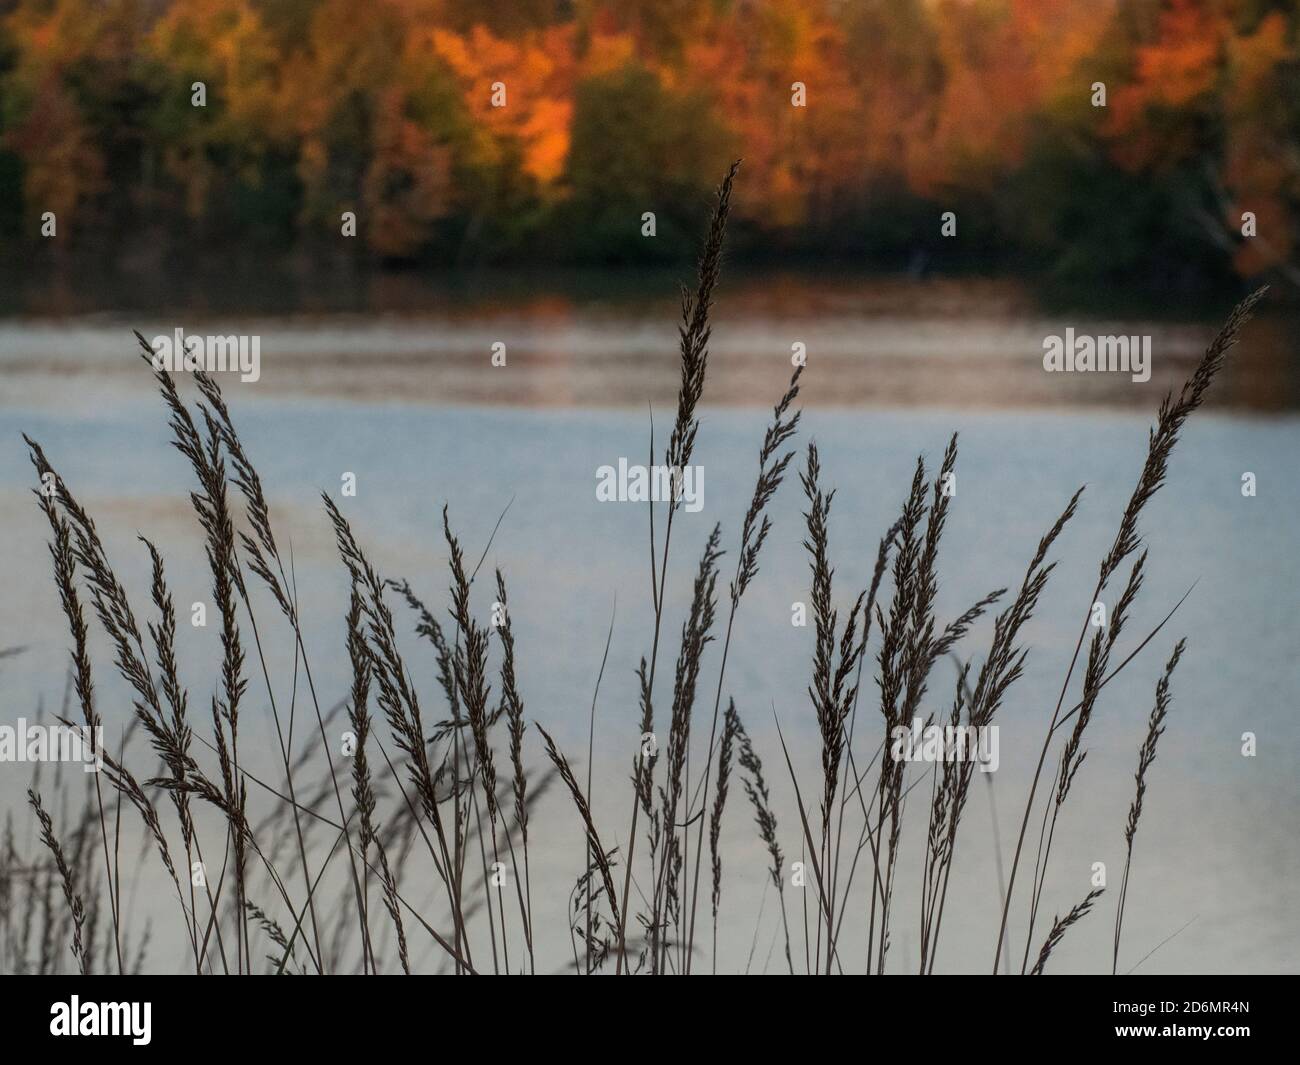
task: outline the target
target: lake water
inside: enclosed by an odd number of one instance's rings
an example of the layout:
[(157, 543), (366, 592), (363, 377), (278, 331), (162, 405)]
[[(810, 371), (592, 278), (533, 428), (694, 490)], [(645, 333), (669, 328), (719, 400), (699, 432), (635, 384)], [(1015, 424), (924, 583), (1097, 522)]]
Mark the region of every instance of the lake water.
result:
[[(0, 321), (0, 504), (6, 541), (0, 643), (27, 649), (0, 664), (5, 721), (61, 698), (68, 640), (49, 576), (44, 520), (29, 496), (32, 474), (18, 433), (35, 436), (97, 522), (143, 616), (148, 583), (140, 531), (163, 550), (178, 605), (210, 595), (181, 456), (168, 446), (165, 418), (127, 330), (259, 333), (264, 373), (258, 385), (227, 385), (236, 420), (271, 498), (278, 538), (292, 550), (316, 683), (330, 703), (344, 695), (350, 674), (342, 638), (347, 586), (318, 497), (355, 473), (357, 496), (339, 500), (375, 564), (439, 604), (448, 582), (439, 513), (445, 500), (470, 559), (478, 559), (504, 506), (511, 505), (484, 563), (507, 574), (525, 704), (585, 772), (588, 716), (611, 613), (614, 633), (596, 710), (594, 781), (599, 828), (624, 846), (631, 800), (626, 775), (638, 738), (634, 665), (650, 646), (646, 507), (596, 502), (597, 467), (645, 460), (651, 403), (660, 448), (670, 425), (676, 374), (671, 306), (536, 297), (511, 313), (475, 305), (433, 313), (264, 318), (105, 316)], [(1096, 575), (1141, 465), (1149, 420), (1167, 383), (1185, 373), (1214, 327), (1205, 322), (1083, 318), (1040, 311), (1001, 288), (834, 290), (810, 310), (800, 291), (741, 285), (719, 317), (696, 461), (704, 467), (704, 507), (675, 526), (661, 677), (670, 676), (692, 571), (714, 521), (732, 560), (769, 405), (785, 387), (791, 343), (808, 345), (807, 410), (798, 443), (818, 440), (826, 484), (837, 487), (831, 527), (836, 603), (844, 610), (869, 579), (876, 543), (900, 506), (918, 452), (936, 464), (952, 431), (961, 431), (956, 494), (941, 554), (939, 616), (946, 620), (995, 587), (1018, 584), (1035, 545), (1078, 485), (1088, 484), (1080, 512), (1057, 544), (1061, 563), (1027, 635), (1030, 663), (1001, 713), (1001, 764), (991, 790), (1006, 864), (1031, 771)], [(1087, 737), (1090, 753), (1059, 828), (1044, 908), (1062, 912), (1087, 893), (1093, 862), (1104, 861), (1117, 884), (1134, 768), (1160, 670), (1176, 638), (1189, 637), (1139, 834), (1124, 928), (1129, 966), (1172, 934), (1140, 971), (1294, 971), (1300, 958), (1297, 754), (1300, 750), (1296, 535), (1300, 496), (1293, 472), (1300, 422), (1293, 413), (1298, 364), (1272, 319), (1248, 338), (1215, 408), (1195, 415), (1140, 528), (1151, 546), (1147, 580), (1122, 644), (1147, 632), (1195, 585), (1173, 622), (1104, 693)], [(801, 495), (792, 476), (772, 505), (774, 530), (740, 614), (723, 694), (733, 696), (769, 772), (787, 856), (798, 854), (797, 820), (771, 717), (776, 708), (802, 780), (815, 780), (819, 754), (810, 704), (811, 630), (791, 627), (791, 603), (809, 599)], [(991, 967), (1000, 904), (989, 799), (973, 793), (937, 967), (978, 973)], [(760, 906), (765, 907), (753, 969), (781, 968), (763, 855), (738, 786), (727, 809), (721, 969), (745, 969)], [(1071, 324), (1078, 332), (1152, 334), (1155, 366), (1150, 383), (1043, 373), (1041, 337)], [(562, 904), (582, 863), (582, 832), (568, 799), (553, 791), (536, 817), (537, 874), (550, 880), (537, 918), (557, 967), (568, 954)], [(1108, 971), (1114, 891), (1068, 936), (1052, 961), (1055, 971)], [(207, 700), (219, 651), (218, 628), (190, 629), (182, 609), (182, 663), (195, 700)], [(915, 890), (900, 888), (890, 969), (915, 969)], [(96, 678), (106, 719), (121, 722), (130, 709), (100, 646)], [(244, 734), (274, 742), (260, 674), (251, 686)], [(938, 666), (925, 709), (942, 713), (952, 696), (951, 668)], [(904, 883), (915, 884), (921, 837), (914, 819), (900, 860)], [(288, 640), (271, 640), (271, 675), (287, 685), (294, 665)], [(428, 702), (435, 706), (431, 659), (413, 641), (407, 648)], [(880, 742), (873, 684), (864, 689), (865, 756)], [(705, 663), (701, 733), (706, 730), (719, 656), (715, 645)], [(0, 804), (18, 807), (27, 775), (3, 773)], [(154, 930), (158, 967), (172, 965), (162, 916)], [(982, 659), (992, 626), (980, 625), (964, 652)], [(507, 344), (507, 367), (489, 366), (495, 340)], [(866, 946), (850, 928), (843, 951), (859, 958)], [(1257, 735), (1257, 756), (1240, 754), (1245, 731)], [(1245, 471), (1255, 474), (1257, 495), (1242, 496)], [(492, 598), (484, 586), (475, 604), (485, 618)]]

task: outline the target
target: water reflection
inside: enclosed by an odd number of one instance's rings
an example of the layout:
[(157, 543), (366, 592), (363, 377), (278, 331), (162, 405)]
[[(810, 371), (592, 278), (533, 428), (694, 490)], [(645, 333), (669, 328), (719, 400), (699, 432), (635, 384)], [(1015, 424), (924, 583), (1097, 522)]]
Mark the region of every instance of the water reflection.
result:
[[(213, 300), (191, 299), (189, 292), (140, 292), (134, 308), (92, 313), (69, 294), (56, 308), (36, 304), (0, 325), (0, 358), (8, 403), (40, 405), (54, 379), (77, 375), (79, 388), (103, 401), (139, 385), (129, 328), (151, 335), (181, 326), (194, 331), (260, 334), (266, 371), (250, 394), (305, 395), (376, 402), (534, 406), (667, 406), (677, 388), (675, 290), (668, 276), (611, 273), (598, 283), (588, 276), (470, 275), (457, 281), (391, 274), (369, 279), (345, 301), (326, 285), (313, 301), (290, 289), (278, 309), (234, 292)], [(717, 307), (707, 402), (728, 405), (768, 404), (773, 366), (787, 362), (800, 343), (819, 372), (808, 376), (805, 399), (810, 405), (931, 406), (982, 408), (1100, 407), (1154, 409), (1164, 391), (1181, 382), (1217, 328), (1220, 307), (1143, 307), (1116, 313), (1047, 309), (1022, 286), (1011, 282), (885, 280), (764, 274), (728, 278)], [(1264, 413), (1300, 407), (1300, 362), (1296, 347), (1296, 312), (1274, 304), (1251, 327), (1214, 399), (1221, 406)], [(1136, 384), (1126, 373), (1047, 373), (1042, 368), (1043, 338), (1068, 329), (1080, 334), (1151, 336), (1152, 379)], [(505, 366), (492, 366), (494, 344), (504, 344)]]

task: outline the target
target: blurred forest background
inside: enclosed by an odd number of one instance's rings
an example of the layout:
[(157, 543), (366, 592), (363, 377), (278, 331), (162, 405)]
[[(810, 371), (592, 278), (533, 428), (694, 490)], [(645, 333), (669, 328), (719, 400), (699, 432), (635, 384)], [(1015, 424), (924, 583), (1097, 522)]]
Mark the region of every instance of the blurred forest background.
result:
[[(1300, 4), (1288, 0), (424, 0), (0, 0), (0, 234), (11, 269), (72, 264), (160, 272), (216, 261), (296, 261), (301, 267), (680, 262), (694, 247), (710, 189), (733, 156), (746, 160), (732, 247), (735, 258), (853, 262), (859, 269), (919, 273), (993, 273), (1074, 284), (1189, 292), (1276, 278), (1294, 296), (1300, 269), (1294, 228), (1300, 209)], [(959, 240), (940, 237), (939, 214), (957, 212)], [(357, 212), (357, 239), (339, 240), (342, 211)], [(43, 211), (57, 213), (59, 240), (40, 238)], [(657, 213), (657, 238), (641, 237), (641, 212)], [(791, 83), (806, 84), (807, 107), (791, 106)], [(1242, 212), (1257, 216), (1258, 236), (1242, 238)], [(1091, 85), (1105, 82), (1107, 106), (1093, 107)], [(492, 106), (492, 83), (506, 84), (507, 106)], [(196, 81), (206, 83), (206, 107), (191, 104)]]

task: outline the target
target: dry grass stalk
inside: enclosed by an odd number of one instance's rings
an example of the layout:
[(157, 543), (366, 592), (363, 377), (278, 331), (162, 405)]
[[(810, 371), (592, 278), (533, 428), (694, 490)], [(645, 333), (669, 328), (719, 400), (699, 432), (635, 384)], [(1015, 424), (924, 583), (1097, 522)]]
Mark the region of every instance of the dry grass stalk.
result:
[(1138, 767), (1135, 774), (1135, 796), (1130, 807), (1125, 830), (1126, 858), (1117, 907), (1114, 936), (1112, 975), (1117, 973), (1121, 933), (1131, 868), (1134, 840), (1143, 809), (1147, 773), (1155, 759), (1158, 740), (1164, 731), (1164, 724), (1172, 699), (1170, 691), (1171, 678), (1184, 652), (1186, 640), (1182, 638), (1176, 645), (1157, 685), (1154, 705), (1149, 718), (1147, 734), (1139, 750)]
[[(709, 318), (714, 292), (720, 273), (725, 232), (730, 209), (733, 184), (740, 163), (734, 162), (718, 189), (713, 215), (699, 261), (695, 294), (682, 288), (682, 323), (679, 329), (681, 382), (674, 425), (666, 450), (666, 466), (681, 475), (690, 461), (698, 428), (697, 407), (702, 396), (708, 361), (708, 344), (711, 333)], [(643, 689), (646, 704), (643, 717), (653, 720), (652, 706), (663, 614), (663, 600), (672, 530), (679, 500), (669, 502), (662, 554), (657, 563), (654, 524), (654, 503), (649, 504), (652, 603), (655, 617), (651, 652)], [(625, 968), (626, 928), (638, 820), (641, 810), (639, 786), (635, 789), (628, 839), (617, 939), (616, 976)], [(651, 436), (651, 460), (655, 448)], [(651, 919), (658, 924), (657, 912)]]
[(41, 824), (41, 840), (53, 856), (70, 913), (73, 926), (72, 952), (78, 963), (82, 975), (90, 975), (89, 954), (83, 939), (83, 930), (85, 926), (85, 909), (81, 896), (75, 891), (73, 875), (61, 845), (55, 835), (52, 820), (42, 805), (39, 795), (34, 790), (28, 789), (29, 802)]
[(1267, 290), (1262, 287), (1239, 303), (1206, 350), (1193, 373), (1182, 386), (1176, 398), (1172, 392), (1166, 394), (1159, 409), (1156, 424), (1149, 432), (1148, 449), (1138, 481), (1121, 517), (1115, 540), (1100, 564), (1097, 584), (1092, 595), (1040, 754), (1025, 806), (1004, 902), (993, 968), (997, 972), (1006, 934), (1008, 917), (1025, 836), (1042, 772), (1087, 630), (1092, 609), (1114, 572), (1140, 545), (1137, 527), (1142, 510), (1164, 483), (1170, 457), (1188, 417), (1202, 405), (1207, 390), (1224, 367), (1228, 355), (1239, 339), (1241, 330), (1250, 319), (1254, 309)]
[(1103, 893), (1104, 889), (1099, 888), (1090, 891), (1083, 901), (1075, 905), (1064, 918), (1057, 917), (1049, 934), (1041, 949), (1035, 964), (1029, 975), (1042, 975), (1046, 964), (1052, 952), (1059, 943), (1068, 929), (1088, 913), (1096, 900)]

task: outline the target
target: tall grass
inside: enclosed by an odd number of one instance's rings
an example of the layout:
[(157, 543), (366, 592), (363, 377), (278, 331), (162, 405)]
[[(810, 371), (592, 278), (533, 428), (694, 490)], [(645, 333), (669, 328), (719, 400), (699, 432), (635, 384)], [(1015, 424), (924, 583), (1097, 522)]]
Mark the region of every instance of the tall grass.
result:
[[(153, 967), (212, 972), (537, 972), (690, 973), (707, 950), (716, 971), (730, 877), (762, 878), (788, 973), (935, 971), (975, 763), (948, 759), (917, 775), (889, 741), (915, 718), (983, 729), (993, 725), (1027, 669), (1026, 625), (1043, 607), (1058, 539), (1083, 503), (1080, 488), (1046, 524), (1013, 595), (998, 587), (951, 619), (938, 616), (943, 543), (960, 449), (953, 435), (935, 468), (919, 457), (899, 509), (880, 538), (868, 586), (846, 596), (836, 575), (830, 526), (834, 498), (815, 441), (805, 445), (801, 484), (814, 642), (805, 707), (741, 707), (729, 693), (728, 662), (745, 648), (742, 603), (774, 527), (769, 511), (796, 455), (802, 367), (796, 368), (760, 443), (754, 492), (733, 541), (716, 525), (693, 568), (686, 616), (669, 618), (668, 578), (683, 567), (670, 550), (680, 499), (648, 504), (651, 645), (637, 668), (638, 703), (617, 721), (634, 747), (629, 796), (593, 795), (589, 748), (586, 787), (543, 721), (530, 730), (523, 684), (536, 649), (517, 643), (503, 572), (485, 595), (444, 507), (442, 530), (449, 558), (447, 614), (428, 608), (407, 579), (380, 573), (341, 506), (321, 496), (350, 590), (342, 617), (351, 687), (332, 709), (317, 694), (290, 555), (283, 554), (262, 484), (216, 379), (197, 372), (197, 403), (187, 404), (170, 372), (153, 368), (174, 440), (196, 481), (190, 499), (201, 532), (221, 639), (215, 677), (201, 685), (208, 720), (200, 722), (177, 660), (175, 611), (162, 552), (143, 537), (152, 576), (144, 625), (90, 514), (35, 440), (26, 440), (37, 476), (36, 499), (49, 525), (54, 586), (71, 635), (68, 695), (58, 720), (101, 725), (86, 601), (132, 694), (132, 720), (82, 794), (59, 778), (55, 807), (42, 802), (39, 769), (29, 796), (44, 853), (23, 854), (11, 819), (0, 852), (0, 969), (51, 972), (71, 962), (83, 972), (136, 972), (145, 963), (148, 936), (129, 921), (121, 853), (152, 853), (171, 883), (187, 957), (157, 959)], [(1088, 610), (1135, 555), (1107, 625), (1094, 634), (1077, 684), (1086, 618), (1050, 718), (1019, 828), (997, 929), (988, 929), (995, 972), (1009, 949), (1014, 903), (1025, 909), (1022, 972), (1041, 973), (1055, 948), (1098, 902), (1096, 890), (1054, 922), (1036, 957), (1032, 951), (1060, 814), (1081, 776), (1088, 728), (1105, 686), (1159, 634), (1172, 615), (1134, 642), (1127, 624), (1147, 573), (1139, 516), (1163, 483), (1178, 437), (1222, 367), (1262, 291), (1239, 305), (1182, 389), (1161, 405), (1134, 491), (1102, 563)], [(695, 456), (728, 216), (738, 171), (734, 165), (720, 185), (693, 289), (682, 289), (679, 400), (662, 460), (680, 472)], [(544, 796), (558, 780), (558, 816), (588, 857), (572, 874), (567, 905), (535, 887), (529, 840)], [(1139, 762), (1111, 952), (1116, 972), (1136, 830), (1158, 737), (1164, 729), (1180, 640), (1161, 680)], [(918, 953), (897, 962), (896, 908), (907, 892), (899, 857), (921, 803)], [(724, 814), (737, 775), (753, 814), (763, 865), (724, 853)], [(274, 778), (264, 778), (242, 744), (241, 717), (252, 699), (270, 706), (277, 740)], [(801, 782), (780, 721), (799, 714), (816, 725), (820, 778)], [(779, 802), (753, 727), (770, 709), (788, 778)], [(572, 957), (541, 954), (537, 935), (561, 911), (569, 930)], [(409, 611), (430, 664), (413, 658), (392, 604)], [(273, 676), (267, 645), (282, 638), (293, 649), (292, 675)], [(1029, 890), (1017, 897), (1031, 822), (1040, 821)], [(941, 661), (958, 659), (956, 685), (931, 692)], [(696, 943), (701, 891), (706, 894), (712, 946)], [(799, 890), (804, 942), (788, 916), (789, 893)], [(1043, 771), (1055, 749), (1055, 787), (1043, 795)], [(666, 674), (672, 624), (679, 623), (671, 682)], [(721, 576), (725, 545), (735, 545), (734, 570)], [(978, 630), (988, 643), (982, 657), (967, 648)], [(416, 682), (432, 666), (431, 692)]]

